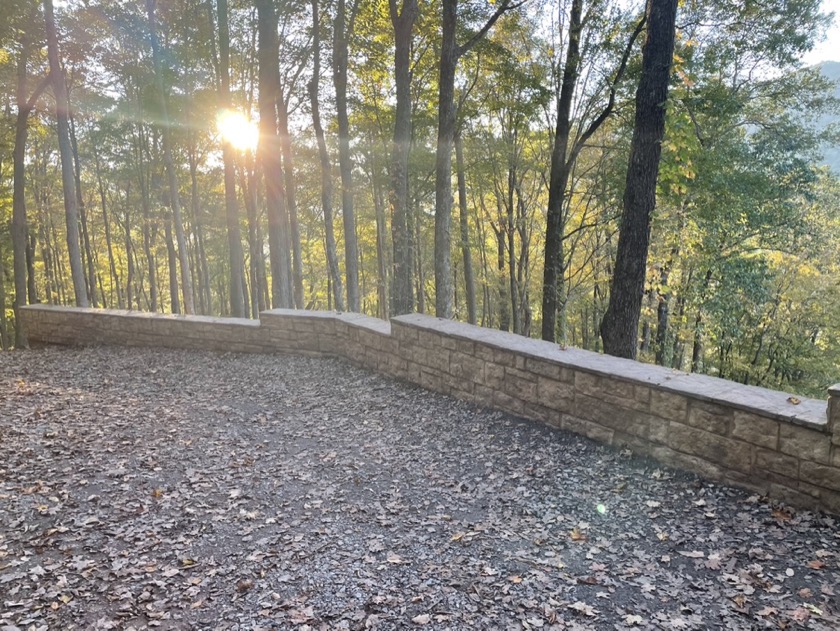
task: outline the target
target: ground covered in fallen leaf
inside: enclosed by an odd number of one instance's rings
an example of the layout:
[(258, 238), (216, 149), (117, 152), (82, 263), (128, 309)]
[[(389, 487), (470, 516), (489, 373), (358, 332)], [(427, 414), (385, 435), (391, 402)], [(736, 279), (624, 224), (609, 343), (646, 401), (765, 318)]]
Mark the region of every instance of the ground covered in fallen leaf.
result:
[(335, 360), (130, 349), (50, 349), (0, 354), (0, 630), (193, 629), (211, 630), (320, 629), (840, 629), (840, 520), (824, 515), (791, 511), (744, 492), (711, 484), (577, 437), (395, 382)]

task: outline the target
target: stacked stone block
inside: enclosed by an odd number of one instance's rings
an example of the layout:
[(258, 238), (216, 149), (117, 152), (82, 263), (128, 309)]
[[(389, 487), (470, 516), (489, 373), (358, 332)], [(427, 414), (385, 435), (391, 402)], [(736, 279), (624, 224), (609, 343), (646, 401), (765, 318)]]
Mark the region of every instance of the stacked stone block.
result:
[(416, 314), (396, 317), (390, 323), (359, 314), (278, 310), (262, 312), (260, 321), (34, 305), (21, 310), (30, 341), (37, 344), (110, 344), (243, 352), (278, 352), (317, 356), (338, 356), (364, 367), (442, 393), (576, 432), (598, 441), (649, 456), (665, 464), (693, 471), (705, 477), (743, 487), (801, 506), (818, 507), (840, 514), (840, 384), (829, 390), (828, 410), (824, 401), (797, 399), (782, 393), (587, 352), (501, 332)]

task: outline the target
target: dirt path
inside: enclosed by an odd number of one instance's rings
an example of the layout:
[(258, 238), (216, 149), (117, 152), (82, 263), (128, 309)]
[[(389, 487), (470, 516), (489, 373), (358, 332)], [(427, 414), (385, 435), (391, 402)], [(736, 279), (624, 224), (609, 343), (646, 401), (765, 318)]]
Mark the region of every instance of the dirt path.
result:
[(0, 631), (99, 629), (305, 630), (336, 629), (840, 629), (840, 520), (805, 512), (794, 512), (567, 434), (393, 382), (338, 361), (128, 349), (45, 350), (0, 354)]

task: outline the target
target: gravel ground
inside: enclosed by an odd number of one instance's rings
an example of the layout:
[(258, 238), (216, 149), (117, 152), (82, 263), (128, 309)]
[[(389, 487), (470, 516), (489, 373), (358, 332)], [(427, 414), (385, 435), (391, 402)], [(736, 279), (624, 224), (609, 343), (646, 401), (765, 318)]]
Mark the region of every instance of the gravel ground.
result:
[(157, 629), (257, 630), (274, 629), (840, 629), (840, 521), (828, 516), (791, 510), (577, 437), (398, 383), (334, 360), (150, 350), (53, 348), (0, 354), (0, 630)]

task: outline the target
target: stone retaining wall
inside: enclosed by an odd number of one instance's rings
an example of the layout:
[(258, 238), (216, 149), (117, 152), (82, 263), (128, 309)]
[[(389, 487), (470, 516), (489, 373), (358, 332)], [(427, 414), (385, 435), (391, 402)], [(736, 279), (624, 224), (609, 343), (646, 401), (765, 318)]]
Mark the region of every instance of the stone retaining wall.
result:
[(796, 399), (779, 392), (615, 358), (488, 329), (416, 314), (396, 317), (390, 323), (358, 314), (277, 310), (262, 312), (260, 321), (34, 305), (21, 310), (31, 344), (109, 344), (245, 352), (275, 352), (342, 357), (370, 369), (439, 392), (543, 422), (652, 457), (661, 462), (801, 506), (818, 507), (840, 514), (840, 385), (829, 390), (828, 413), (825, 401)]

